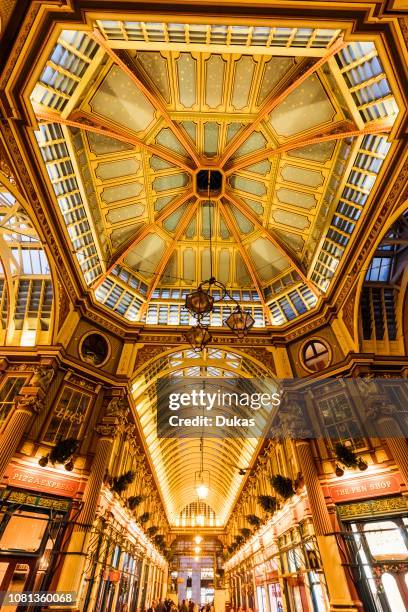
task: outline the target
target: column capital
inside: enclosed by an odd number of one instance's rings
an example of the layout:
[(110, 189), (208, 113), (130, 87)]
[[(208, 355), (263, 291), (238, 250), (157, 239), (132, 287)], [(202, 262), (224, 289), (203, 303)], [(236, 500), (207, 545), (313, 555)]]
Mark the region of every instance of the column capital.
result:
[(46, 393), (50, 385), (55, 373), (54, 367), (50, 365), (40, 364), (34, 366), (33, 373), (29, 381), (28, 386), (33, 387), (37, 387), (42, 390), (43, 393)]
[(117, 427), (115, 423), (113, 422), (106, 423), (104, 422), (100, 422), (102, 423), (97, 424), (95, 428), (95, 432), (99, 435), (101, 439), (106, 439), (113, 440), (117, 431)]
[(33, 416), (38, 414), (42, 411), (44, 407), (44, 403), (42, 399), (35, 395), (18, 395), (15, 400), (15, 411), (23, 412)]

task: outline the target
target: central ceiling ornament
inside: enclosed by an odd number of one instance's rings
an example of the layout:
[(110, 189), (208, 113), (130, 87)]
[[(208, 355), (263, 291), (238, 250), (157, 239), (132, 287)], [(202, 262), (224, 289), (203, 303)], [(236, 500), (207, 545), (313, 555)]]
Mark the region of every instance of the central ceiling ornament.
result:
[[(197, 322), (189, 331), (184, 334), (184, 338), (189, 342), (195, 352), (200, 352), (211, 342), (212, 337), (204, 320), (205, 316), (212, 312), (216, 304), (227, 299), (235, 304), (234, 310), (223, 322), (240, 338), (245, 337), (256, 321), (249, 312), (242, 309), (241, 305), (229, 292), (226, 286), (213, 275), (212, 221), (212, 212), (213, 204), (211, 198), (221, 193), (223, 185), (223, 174), (217, 170), (207, 169), (199, 171), (196, 175), (196, 189), (198, 194), (206, 193), (209, 215), (210, 276), (210, 278), (200, 283), (197, 289), (187, 295), (184, 306)], [(214, 288), (219, 289), (217, 300), (212, 292)]]

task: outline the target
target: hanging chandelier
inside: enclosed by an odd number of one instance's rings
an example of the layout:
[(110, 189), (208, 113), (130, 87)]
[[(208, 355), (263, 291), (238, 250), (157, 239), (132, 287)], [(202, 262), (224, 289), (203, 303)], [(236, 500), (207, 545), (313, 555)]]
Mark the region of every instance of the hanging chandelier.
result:
[[(234, 303), (235, 307), (233, 311), (223, 322), (240, 338), (243, 338), (254, 325), (255, 321), (250, 312), (244, 310), (239, 303), (229, 292), (225, 285), (213, 275), (212, 225), (212, 220), (211, 181), (211, 171), (208, 169), (207, 188), (207, 192), (209, 212), (209, 233), (210, 255), (210, 278), (200, 283), (197, 288), (186, 296), (184, 306), (188, 311), (192, 317), (196, 318), (196, 324), (191, 327), (184, 335), (185, 338), (196, 352), (202, 351), (212, 339), (211, 334), (208, 329), (208, 325), (203, 324), (204, 317), (212, 312), (216, 304), (223, 301), (228, 300)], [(216, 298), (213, 293), (213, 289), (218, 289), (218, 297)]]

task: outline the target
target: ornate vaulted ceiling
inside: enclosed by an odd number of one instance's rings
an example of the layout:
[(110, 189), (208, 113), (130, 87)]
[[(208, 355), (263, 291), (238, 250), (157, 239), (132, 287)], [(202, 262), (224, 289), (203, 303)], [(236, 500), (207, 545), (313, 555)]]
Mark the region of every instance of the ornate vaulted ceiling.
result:
[[(319, 306), (324, 295), (330, 295), (380, 181), (389, 161), (392, 135), (403, 115), (397, 84), (388, 73), (390, 66), (379, 39), (359, 41), (339, 29), (302, 27), (213, 23), (142, 22), (123, 19), (94, 21), (89, 15), (87, 26), (72, 25), (52, 30), (28, 85), (37, 156), (84, 285), (112, 315), (149, 325), (189, 325), (189, 315), (183, 307), (185, 295), (212, 272), (253, 315), (257, 327), (281, 327)], [(211, 472), (212, 487), (207, 508), (194, 507), (194, 473), (200, 462), (200, 440), (159, 440), (156, 435), (152, 380), (160, 374), (213, 376), (260, 375), (237, 355), (212, 348), (199, 356), (187, 351), (166, 356), (138, 374), (133, 387), (134, 403), (172, 525), (196, 525), (196, 516), (205, 515), (206, 526), (224, 525), (243, 484), (236, 466), (251, 466), (258, 449), (257, 440), (210, 440), (205, 448), (205, 468)], [(210, 325), (220, 327), (233, 306), (224, 300), (211, 314)], [(219, 185), (213, 186), (210, 203), (200, 172), (218, 172)], [(235, 461), (226, 463), (232, 452)]]
[[(235, 296), (251, 310), (258, 326), (282, 325), (312, 309), (329, 289), (361, 216), (366, 214), (368, 200), (388, 150), (387, 136), (398, 116), (398, 107), (374, 42), (344, 42), (341, 30), (279, 27), (95, 21), (93, 31), (66, 30), (54, 35), (30, 97), (39, 125), (37, 140), (78, 265), (96, 300), (126, 319), (148, 323), (189, 324), (188, 314), (182, 307), (187, 290), (210, 276), (210, 237), (212, 233), (213, 267), (216, 277), (235, 291)], [(212, 193), (210, 206), (206, 193), (200, 190), (195, 177), (201, 169), (217, 169), (221, 174), (221, 188)], [(230, 305), (226, 304), (211, 314), (211, 325), (220, 325)]]

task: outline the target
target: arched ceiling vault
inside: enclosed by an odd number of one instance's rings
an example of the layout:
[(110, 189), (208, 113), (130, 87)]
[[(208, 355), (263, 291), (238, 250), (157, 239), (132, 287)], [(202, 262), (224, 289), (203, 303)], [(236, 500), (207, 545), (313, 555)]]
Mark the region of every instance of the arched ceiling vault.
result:
[[(133, 383), (133, 401), (145, 439), (146, 448), (150, 455), (156, 472), (156, 477), (162, 492), (167, 508), (168, 517), (171, 524), (177, 525), (180, 519), (180, 514), (188, 502), (198, 500), (195, 488), (195, 472), (200, 470), (200, 440), (196, 438), (186, 438), (174, 439), (157, 437), (156, 426), (156, 406), (155, 377), (172, 376), (191, 378), (196, 376), (207, 377), (253, 377), (262, 374), (265, 378), (272, 375), (260, 363), (233, 353), (217, 349), (207, 349), (199, 356), (190, 349), (176, 352), (164, 355), (151, 362), (135, 376)], [(255, 459), (260, 444), (259, 440), (251, 438), (220, 438), (204, 438), (203, 455), (204, 467), (210, 474), (210, 492), (205, 501), (215, 513), (216, 525), (223, 525), (242, 486), (244, 478), (239, 475), (239, 468), (249, 467)]]
[[(401, 96), (390, 86), (381, 56), (381, 42), (348, 42), (342, 30), (312, 28), (230, 25), (218, 21), (210, 25), (125, 21), (119, 15), (113, 20), (89, 20), (92, 29), (49, 32), (54, 42), (50, 56), (38, 62), (36, 85), (29, 91), (33, 114), (38, 122), (37, 145), (71, 243), (74, 256), (85, 283), (98, 302), (125, 319), (155, 324), (186, 325), (190, 320), (182, 308), (185, 293), (210, 275), (210, 224), (213, 229), (212, 241), (214, 274), (250, 309), (259, 327), (283, 325), (318, 305), (320, 297), (329, 291), (373, 191), (376, 178), (391, 146), (387, 137), (402, 119)], [(201, 169), (217, 169), (222, 175), (221, 187), (212, 194), (210, 207), (195, 178)], [(210, 316), (209, 324), (220, 327), (228, 304), (222, 312)]]
[(54, 319), (54, 287), (51, 276), (51, 271), (44, 246), (29, 215), (27, 203), (14, 184), (0, 170), (0, 345), (19, 346), (33, 346), (37, 344), (47, 344), (51, 343)]

